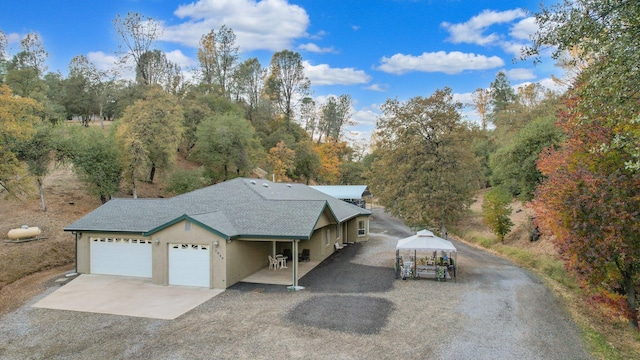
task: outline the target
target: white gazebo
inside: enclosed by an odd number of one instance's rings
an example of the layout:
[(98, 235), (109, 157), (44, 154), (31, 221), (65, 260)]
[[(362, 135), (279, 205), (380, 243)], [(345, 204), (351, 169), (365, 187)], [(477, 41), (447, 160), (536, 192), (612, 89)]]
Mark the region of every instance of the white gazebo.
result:
[[(435, 236), (431, 231), (424, 229), (409, 237), (398, 240), (396, 248), (396, 278), (398, 278), (398, 270), (400, 270), (403, 278), (407, 275), (417, 278), (421, 277), (433, 277), (446, 279), (449, 274), (449, 270), (452, 270), (454, 279), (456, 278), (457, 258), (457, 250), (453, 244), (448, 240)], [(409, 260), (400, 263), (401, 253), (409, 253)], [(426, 255), (422, 264), (418, 264), (417, 253)], [(410, 256), (413, 251), (413, 257)]]

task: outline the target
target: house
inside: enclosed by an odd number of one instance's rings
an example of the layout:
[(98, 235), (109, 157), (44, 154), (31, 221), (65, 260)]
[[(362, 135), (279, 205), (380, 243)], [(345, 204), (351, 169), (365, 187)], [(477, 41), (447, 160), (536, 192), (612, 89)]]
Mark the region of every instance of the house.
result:
[(324, 186), (310, 186), (313, 188), (326, 194), (346, 202), (365, 208), (366, 204), (365, 197), (372, 197), (371, 193), (366, 185), (326, 185)]
[[(322, 261), (336, 251), (336, 243), (367, 241), (370, 211), (344, 202), (301, 184), (275, 183), (259, 179), (238, 178), (170, 198), (145, 199), (115, 198), (63, 229), (76, 235), (76, 272), (84, 274), (104, 274), (150, 278), (154, 284), (171, 285), (185, 285), (224, 289), (269, 265), (268, 256), (283, 252), (298, 254), (307, 248), (312, 261)], [(294, 255), (290, 262), (293, 267), (292, 285), (297, 286), (298, 257)]]

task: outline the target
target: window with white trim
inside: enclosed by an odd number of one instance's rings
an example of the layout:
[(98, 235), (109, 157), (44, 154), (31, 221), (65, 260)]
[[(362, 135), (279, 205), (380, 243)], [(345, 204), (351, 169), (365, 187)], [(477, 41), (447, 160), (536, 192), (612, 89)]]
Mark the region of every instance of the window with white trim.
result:
[(336, 225), (336, 239), (340, 239), (341, 234), (341, 230), (342, 224), (340, 223)]
[(325, 232), (325, 246), (329, 246), (330, 244), (330, 230), (328, 227)]
[(359, 220), (358, 223), (358, 236), (365, 236), (367, 231), (366, 226), (366, 221), (364, 220)]

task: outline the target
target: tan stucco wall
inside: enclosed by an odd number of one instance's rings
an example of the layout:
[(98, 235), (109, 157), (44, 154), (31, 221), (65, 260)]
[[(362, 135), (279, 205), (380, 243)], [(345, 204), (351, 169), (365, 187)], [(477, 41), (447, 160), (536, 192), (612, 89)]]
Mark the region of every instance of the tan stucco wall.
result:
[[(365, 241), (369, 240), (369, 216), (361, 216), (352, 219), (348, 221), (347, 226), (347, 236), (349, 242), (358, 242)], [(358, 235), (358, 221), (365, 221), (366, 234), (363, 236)]]
[[(224, 258), (227, 249), (225, 239), (198, 225), (191, 223), (189, 232), (185, 228), (186, 219), (175, 224), (152, 235), (151, 237), (154, 243), (152, 252), (153, 262), (153, 275), (152, 280), (154, 284), (168, 285), (169, 274), (168, 273), (169, 261), (168, 254), (169, 244), (177, 243), (184, 244), (189, 244), (208, 245), (211, 247), (210, 270), (211, 288), (226, 288), (226, 270)], [(156, 246), (155, 242), (156, 240), (160, 241)], [(213, 243), (218, 242), (218, 247)]]
[[(99, 238), (110, 237), (144, 239), (152, 241), (152, 282), (156, 284), (167, 285), (169, 276), (168, 271), (168, 251), (170, 243), (198, 244), (211, 246), (211, 288), (227, 288), (251, 274), (268, 265), (268, 255), (272, 253), (274, 244), (272, 240), (250, 239), (235, 239), (229, 242), (206, 229), (192, 223), (189, 231), (185, 231), (185, 221), (181, 221), (148, 237), (144, 237), (139, 234), (107, 233), (84, 233), (78, 237), (77, 254), (77, 272), (85, 274), (90, 272), (90, 237)], [(332, 218), (323, 214), (318, 222), (325, 225), (314, 231), (310, 240), (300, 240), (298, 246), (298, 252), (305, 248), (310, 249), (310, 257), (312, 261), (323, 261), (335, 251), (334, 243), (339, 242), (348, 242), (366, 241), (369, 237), (368, 228), (369, 216), (364, 216), (352, 219), (342, 225), (340, 238), (336, 240), (336, 225), (331, 222)], [(281, 254), (283, 247), (292, 248), (291, 240), (280, 240), (275, 243), (277, 252)], [(358, 237), (358, 220), (364, 220), (367, 224), (367, 235)], [(325, 245), (325, 230), (330, 229), (330, 237), (329, 246)], [(217, 240), (218, 246), (213, 245)], [(159, 240), (157, 245), (154, 240)]]
[(316, 230), (320, 228), (324, 227), (330, 224), (335, 224), (335, 221), (331, 213), (331, 212), (326, 209), (325, 210), (319, 218), (314, 228)]
[(268, 265), (268, 255), (272, 253), (272, 241), (256, 241), (236, 239), (226, 244), (227, 252), (226, 266), (227, 282), (226, 288), (241, 280), (251, 274)]

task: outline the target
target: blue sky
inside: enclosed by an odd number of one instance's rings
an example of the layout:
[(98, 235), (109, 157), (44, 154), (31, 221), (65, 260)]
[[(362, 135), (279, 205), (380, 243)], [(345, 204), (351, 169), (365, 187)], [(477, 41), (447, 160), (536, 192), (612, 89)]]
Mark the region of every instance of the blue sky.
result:
[[(125, 17), (128, 11), (137, 12), (161, 22), (164, 35), (155, 47), (166, 52), (169, 59), (188, 69), (197, 66), (197, 46), (202, 35), (225, 25), (234, 30), (242, 59), (257, 57), (264, 68), (268, 66), (272, 54), (285, 48), (299, 52), (305, 61), (305, 70), (312, 83), (313, 96), (321, 101), (330, 95), (351, 94), (353, 101), (353, 119), (357, 124), (348, 128), (351, 140), (368, 139), (379, 113), (379, 106), (388, 98), (408, 99), (415, 96), (429, 96), (437, 89), (450, 87), (460, 101), (470, 102), (470, 95), (476, 88), (488, 88), (498, 71), (506, 71), (513, 86), (536, 81), (547, 87), (554, 87), (550, 77), (563, 75), (550, 58), (544, 59), (541, 65), (533, 66), (531, 61), (514, 61), (536, 27), (531, 14), (539, 10), (540, 0), (487, 1), (483, 0), (374, 0), (363, 1), (335, 0), (204, 0), (197, 1), (161, 0), (75, 0), (53, 1), (22, 0), (3, 2), (0, 18), (0, 28), (9, 39), (9, 56), (17, 52), (20, 38), (30, 32), (38, 32), (49, 55), (48, 70), (66, 73), (69, 61), (76, 55), (84, 55), (101, 69), (111, 67), (117, 57), (118, 41), (112, 22), (118, 13)], [(468, 107), (463, 114), (471, 122), (478, 117)]]

